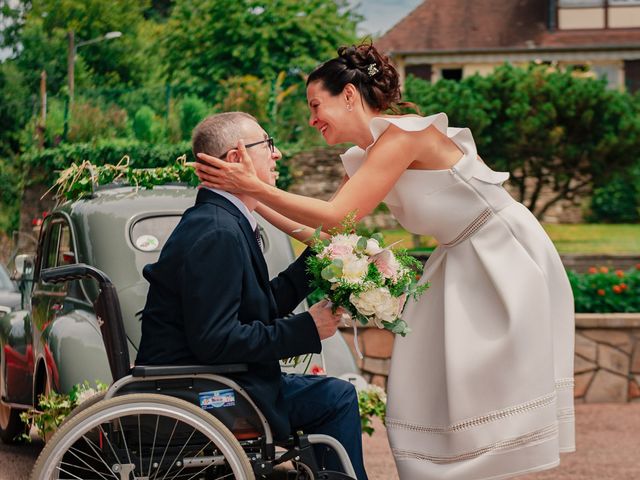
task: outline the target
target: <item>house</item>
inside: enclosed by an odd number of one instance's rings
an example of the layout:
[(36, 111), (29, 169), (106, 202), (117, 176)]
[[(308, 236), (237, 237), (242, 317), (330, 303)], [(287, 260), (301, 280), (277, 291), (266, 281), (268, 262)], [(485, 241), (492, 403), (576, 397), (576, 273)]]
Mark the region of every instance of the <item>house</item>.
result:
[(626, 88), (633, 93), (640, 89), (640, 0), (426, 0), (375, 42), (377, 47), (391, 56), (403, 80), (409, 74), (434, 82), (442, 78), (455, 80), (477, 73), (486, 74), (505, 61), (514, 64), (547, 63), (561, 68), (570, 67), (590, 72), (596, 76), (605, 78), (611, 88)]

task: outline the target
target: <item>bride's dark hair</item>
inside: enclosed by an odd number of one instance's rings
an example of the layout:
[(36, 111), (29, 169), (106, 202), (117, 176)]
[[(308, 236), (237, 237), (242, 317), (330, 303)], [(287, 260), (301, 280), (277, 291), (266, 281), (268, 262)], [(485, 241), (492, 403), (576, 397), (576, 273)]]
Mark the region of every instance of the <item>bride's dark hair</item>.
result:
[(410, 105), (400, 102), (401, 97), (399, 76), (396, 70), (389, 61), (388, 57), (380, 54), (371, 43), (363, 43), (356, 46), (343, 46), (338, 49), (338, 56), (316, 67), (309, 75), (307, 79), (307, 85), (318, 80), (322, 81), (324, 88), (334, 96), (342, 92), (345, 86), (350, 83), (356, 87), (364, 100), (371, 108), (382, 111), (389, 109), (398, 112), (398, 106)]

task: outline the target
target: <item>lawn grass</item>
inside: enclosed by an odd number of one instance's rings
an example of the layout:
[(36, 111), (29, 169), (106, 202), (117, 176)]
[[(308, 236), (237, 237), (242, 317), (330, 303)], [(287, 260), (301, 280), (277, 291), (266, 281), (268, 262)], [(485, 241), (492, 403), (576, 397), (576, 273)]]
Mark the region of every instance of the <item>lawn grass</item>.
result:
[[(542, 224), (559, 252), (566, 254), (640, 254), (640, 224)], [(438, 244), (433, 237), (421, 236), (414, 239), (412, 235), (404, 230), (386, 230), (382, 232), (388, 244), (401, 240), (397, 246), (401, 248), (424, 250), (431, 250)], [(301, 252), (304, 247), (301, 243), (293, 240), (294, 248), (297, 254)]]
[(585, 254), (640, 254), (640, 224), (568, 224), (564, 225), (554, 224), (545, 224), (544, 227), (560, 253)]

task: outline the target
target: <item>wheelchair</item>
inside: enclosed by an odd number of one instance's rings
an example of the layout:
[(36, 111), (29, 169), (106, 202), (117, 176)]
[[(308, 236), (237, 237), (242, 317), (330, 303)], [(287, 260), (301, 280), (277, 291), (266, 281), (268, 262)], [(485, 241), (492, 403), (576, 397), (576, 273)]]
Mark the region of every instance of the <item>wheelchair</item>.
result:
[[(84, 263), (42, 270), (42, 280), (52, 283), (91, 278), (99, 283), (99, 293), (94, 305), (102, 335), (113, 380), (106, 393), (94, 396), (77, 407), (46, 444), (35, 464), (31, 476), (31, 480), (70, 479), (96, 480), (103, 479), (129, 480), (174, 479), (194, 480), (227, 479), (250, 480), (268, 478), (336, 480), (357, 478), (344, 447), (333, 437), (298, 432), (282, 443), (275, 442), (268, 422), (244, 389), (224, 375), (248, 370), (245, 364), (174, 366), (131, 366), (120, 306), (115, 288), (107, 275)], [(345, 473), (319, 469), (313, 447), (318, 445), (334, 449), (341, 462)], [(289, 469), (275, 468), (286, 462), (294, 467)]]

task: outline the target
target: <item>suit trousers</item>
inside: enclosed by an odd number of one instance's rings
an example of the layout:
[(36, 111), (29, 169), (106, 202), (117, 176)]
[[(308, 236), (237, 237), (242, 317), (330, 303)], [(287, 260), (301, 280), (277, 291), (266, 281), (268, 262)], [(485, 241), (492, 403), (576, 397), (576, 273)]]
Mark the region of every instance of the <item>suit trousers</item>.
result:
[[(284, 374), (283, 378), (282, 393), (287, 405), (289, 405), (289, 417), (293, 431), (301, 430), (306, 434), (325, 434), (335, 438), (343, 445), (347, 452), (359, 480), (366, 480), (367, 476), (364, 468), (360, 420), (357, 395), (354, 386), (348, 382), (336, 378), (310, 375), (298, 375)], [(341, 464), (336, 454), (330, 449), (324, 446), (315, 446), (315, 452), (319, 467), (342, 472)]]

